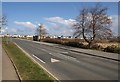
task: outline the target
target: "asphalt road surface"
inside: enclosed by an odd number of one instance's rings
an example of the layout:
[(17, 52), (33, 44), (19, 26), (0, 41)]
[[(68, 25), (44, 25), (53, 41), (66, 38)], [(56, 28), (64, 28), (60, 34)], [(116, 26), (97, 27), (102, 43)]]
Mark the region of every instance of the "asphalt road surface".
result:
[(67, 50), (62, 49), (54, 47), (53, 45), (53, 47), (42, 44), (37, 43), (30, 41), (15, 39), (13, 39), (13, 41), (28, 53), (33, 58), (45, 68), (58, 79), (61, 80), (118, 80), (118, 62), (116, 61), (96, 57), (87, 55), (85, 54), (74, 52)]

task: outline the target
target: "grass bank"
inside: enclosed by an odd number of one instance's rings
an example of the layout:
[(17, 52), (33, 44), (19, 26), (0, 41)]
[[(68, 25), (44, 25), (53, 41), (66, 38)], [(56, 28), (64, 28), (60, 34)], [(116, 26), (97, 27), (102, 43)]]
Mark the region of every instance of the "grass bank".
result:
[(16, 66), (23, 81), (24, 80), (46, 80), (48, 82), (54, 82), (52, 78), (50, 77), (49, 76), (42, 68), (41, 69), (39, 65), (35, 63), (21, 51), (13, 42), (9, 42), (9, 44), (8, 44), (5, 42), (3, 42), (3, 47), (7, 52), (10, 58), (12, 59)]

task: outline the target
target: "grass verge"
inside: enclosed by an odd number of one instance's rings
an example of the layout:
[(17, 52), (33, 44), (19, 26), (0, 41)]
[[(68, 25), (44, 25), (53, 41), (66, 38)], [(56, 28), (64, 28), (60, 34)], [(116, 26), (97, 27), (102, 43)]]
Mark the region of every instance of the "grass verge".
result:
[(3, 48), (5, 49), (9, 56), (13, 61), (17, 68), (22, 79), (23, 80), (46, 80), (48, 82), (54, 82), (53, 79), (54, 78), (49, 77), (49, 76), (42, 68), (41, 69), (39, 65), (33, 62), (30, 58), (25, 55), (26, 54), (22, 52), (13, 42), (9, 42), (9, 44), (8, 44), (5, 42), (3, 42)]

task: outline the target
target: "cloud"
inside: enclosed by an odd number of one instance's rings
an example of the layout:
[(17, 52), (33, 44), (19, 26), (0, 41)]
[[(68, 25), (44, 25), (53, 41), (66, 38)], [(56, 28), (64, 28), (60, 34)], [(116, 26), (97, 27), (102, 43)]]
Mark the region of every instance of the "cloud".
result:
[(16, 28), (4, 27), (6, 28), (2, 28), (1, 31), (2, 34), (8, 33), (13, 34), (18, 32)]
[(5, 29), (1, 29), (1, 33), (3, 33), (7, 31)]
[(60, 36), (59, 35), (69, 36), (72, 35), (73, 31), (72, 27), (74, 23), (75, 23), (77, 22), (73, 19), (65, 19), (61, 17), (48, 17), (50, 18), (45, 18), (44, 17), (45, 21), (46, 19), (49, 25), (50, 30), (49, 31), (50, 34), (56, 35)]
[(62, 24), (68, 26), (72, 26), (76, 21), (74, 19), (70, 19), (66, 20), (64, 18), (58, 17), (48, 17), (50, 18), (45, 18), (45, 20), (47, 20), (49, 22)]
[(5, 33), (6, 32), (8, 28), (7, 27), (5, 28), (1, 28), (1, 33)]
[(31, 29), (35, 29), (36, 25), (35, 25), (30, 22), (21, 22), (15, 21), (14, 23), (18, 25), (20, 25)]

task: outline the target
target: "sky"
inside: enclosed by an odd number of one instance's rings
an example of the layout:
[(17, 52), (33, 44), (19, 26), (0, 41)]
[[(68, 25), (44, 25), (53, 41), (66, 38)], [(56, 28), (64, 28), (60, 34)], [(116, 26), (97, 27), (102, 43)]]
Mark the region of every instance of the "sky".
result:
[[(8, 19), (7, 26), (2, 30), (3, 34), (6, 33), (13, 34), (30, 35), (34, 35), (35, 33), (35, 31), (38, 26), (38, 24), (44, 24), (45, 27), (47, 31), (50, 35), (55, 35), (60, 36), (62, 35), (69, 36), (73, 34), (73, 28), (71, 27), (73, 23), (74, 23), (76, 18), (79, 14), (79, 10), (82, 8), (87, 7), (91, 7), (95, 6), (96, 2), (2, 2), (2, 11), (3, 15), (7, 16), (7, 21)], [(116, 2), (102, 2), (101, 5), (105, 7), (108, 7), (108, 15), (112, 17), (113, 23), (111, 28), (114, 34), (117, 35), (118, 33), (118, 3)]]

